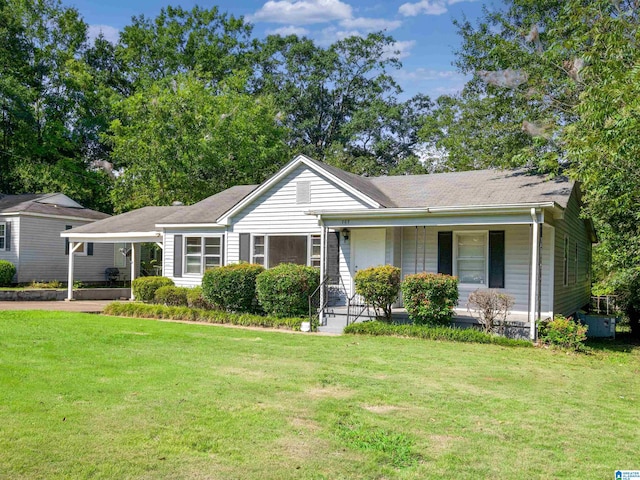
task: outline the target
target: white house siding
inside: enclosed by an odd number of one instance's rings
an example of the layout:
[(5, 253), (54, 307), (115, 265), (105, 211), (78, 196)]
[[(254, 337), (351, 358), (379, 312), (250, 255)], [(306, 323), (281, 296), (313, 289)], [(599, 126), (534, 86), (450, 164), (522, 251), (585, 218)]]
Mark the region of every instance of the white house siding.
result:
[[(555, 278), (554, 309), (555, 313), (566, 315), (574, 314), (579, 309), (589, 303), (590, 299), (591, 280), (590, 273), (591, 245), (589, 234), (585, 220), (580, 218), (580, 207), (575, 189), (571, 196), (563, 218), (555, 221)], [(569, 240), (569, 274), (568, 285), (564, 285), (564, 242), (565, 234)], [(576, 240), (578, 244), (578, 269), (577, 276), (574, 268), (575, 246)]]
[[(500, 290), (514, 297), (515, 303), (512, 309), (515, 312), (528, 312), (529, 290), (529, 271), (531, 246), (529, 225), (495, 225), (497, 226), (443, 227), (426, 229), (426, 257), (423, 253), (425, 250), (423, 246), (425, 232), (422, 227), (404, 227), (402, 235), (402, 277), (423, 271), (423, 259), (426, 272), (437, 272), (438, 232), (443, 231), (459, 232), (464, 231), (478, 231), (505, 230), (505, 288)], [(545, 293), (544, 283), (549, 283), (550, 274), (548, 259), (543, 262), (542, 273), (543, 294), (542, 299), (542, 312), (549, 310), (549, 292)], [(479, 285), (463, 285), (459, 286), (459, 308), (466, 308), (468, 296), (475, 290), (483, 287)], [(417, 249), (417, 268), (416, 265), (416, 231), (418, 236)], [(548, 251), (550, 240), (546, 240), (547, 249), (542, 252)]]
[[(186, 274), (183, 273), (181, 277), (174, 277), (174, 248), (176, 235), (182, 235), (182, 241), (187, 236), (201, 237), (216, 236), (221, 235), (225, 237), (225, 232), (223, 228), (202, 228), (177, 228), (165, 229), (164, 236), (163, 263), (163, 276), (172, 279), (177, 286), (193, 287), (202, 285), (202, 275)], [(227, 264), (227, 253), (226, 238), (223, 239), (223, 264)], [(184, 269), (184, 248), (182, 263)]]
[[(43, 281), (66, 281), (68, 272), (68, 257), (65, 253), (65, 239), (60, 237), (60, 233), (64, 231), (66, 226), (76, 227), (90, 223), (86, 221), (41, 217), (22, 216), (20, 222), (19, 250), (20, 254), (18, 282)], [(113, 244), (94, 243), (92, 256), (76, 255), (74, 265), (74, 279), (83, 282), (105, 282), (105, 269), (114, 265), (114, 249)]]
[[(330, 209), (341, 210), (367, 208), (365, 204), (353, 195), (337, 186), (324, 177), (302, 164), (294, 170), (247, 206), (232, 219), (231, 231), (235, 233), (270, 234), (301, 234), (320, 233), (320, 227), (315, 216), (304, 214), (309, 211)], [(310, 181), (310, 203), (296, 204), (296, 184), (300, 181)], [(234, 261), (233, 251), (230, 251), (229, 261)]]
[[(0, 260), (5, 260), (14, 264), (19, 271), (19, 244), (18, 240), (20, 235), (20, 218), (17, 216), (0, 216), (0, 222), (10, 224), (11, 235), (10, 244), (10, 250), (0, 250)], [(17, 281), (17, 274), (13, 281)]]

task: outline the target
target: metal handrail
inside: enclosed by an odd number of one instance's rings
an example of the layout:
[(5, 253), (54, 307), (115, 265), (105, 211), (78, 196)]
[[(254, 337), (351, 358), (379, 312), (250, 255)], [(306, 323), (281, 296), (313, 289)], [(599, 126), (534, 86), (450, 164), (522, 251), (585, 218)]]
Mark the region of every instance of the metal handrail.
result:
[[(308, 298), (309, 312), (309, 318), (310, 326), (314, 325), (313, 324), (313, 318), (327, 306), (328, 301), (328, 297), (326, 289), (327, 281), (328, 283), (329, 276), (327, 275), (318, 286), (314, 291)], [(325, 288), (325, 292), (323, 304), (318, 306), (318, 307), (314, 309), (313, 300), (323, 287)]]
[[(358, 304), (354, 304), (353, 301), (356, 297), (361, 297), (356, 292), (350, 297), (348, 298), (347, 309), (347, 317), (346, 324), (347, 326), (351, 324), (356, 322), (364, 312), (369, 310), (369, 304), (360, 302)], [(357, 307), (361, 307), (355, 316), (352, 312), (352, 307)]]

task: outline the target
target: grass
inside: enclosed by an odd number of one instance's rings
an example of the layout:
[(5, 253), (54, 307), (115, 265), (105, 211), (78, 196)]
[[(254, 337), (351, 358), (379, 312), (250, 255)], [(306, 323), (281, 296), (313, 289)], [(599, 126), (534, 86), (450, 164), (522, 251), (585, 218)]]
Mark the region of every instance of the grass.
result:
[(604, 347), (584, 356), (551, 350), (387, 337), (352, 336), (328, 337), (58, 312), (22, 312), (0, 312), (0, 478), (146, 478), (305, 479), (544, 478), (591, 479), (612, 478), (615, 469), (640, 469), (640, 352), (637, 346), (613, 351)]

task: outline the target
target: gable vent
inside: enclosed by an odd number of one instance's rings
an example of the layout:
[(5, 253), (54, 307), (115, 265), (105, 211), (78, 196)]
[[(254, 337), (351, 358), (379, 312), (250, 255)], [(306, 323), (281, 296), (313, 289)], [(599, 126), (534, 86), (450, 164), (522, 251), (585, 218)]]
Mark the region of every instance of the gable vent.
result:
[(306, 204), (310, 203), (310, 181), (297, 181), (296, 204)]

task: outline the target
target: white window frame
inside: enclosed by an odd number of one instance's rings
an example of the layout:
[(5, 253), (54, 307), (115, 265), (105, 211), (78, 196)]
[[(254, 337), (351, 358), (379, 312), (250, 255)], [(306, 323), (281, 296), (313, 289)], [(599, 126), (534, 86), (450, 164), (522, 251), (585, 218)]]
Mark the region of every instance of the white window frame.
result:
[(6, 226), (6, 222), (0, 222), (0, 227), (2, 227), (2, 235), (0, 235), (0, 239), (1, 237), (3, 240), (3, 244), (1, 248), (0, 247), (0, 251), (5, 251), (6, 249), (7, 243)]
[(87, 256), (87, 243), (89, 242), (76, 242), (75, 245), (78, 245), (78, 243), (81, 243), (81, 247), (80, 245), (74, 252), (74, 255), (79, 256)]
[[(205, 257), (219, 257), (219, 263), (221, 267), (223, 264), (223, 242), (222, 235), (184, 235), (183, 240), (183, 276), (201, 276), (204, 274), (205, 264)], [(200, 269), (199, 273), (187, 272), (187, 258), (197, 256), (194, 254), (187, 254), (187, 238), (200, 238), (200, 252), (199, 256), (200, 262)], [(220, 251), (219, 255), (206, 255), (206, 239), (218, 238), (220, 245), (219, 244)]]
[[(270, 234), (251, 234), (251, 262), (256, 263), (255, 261), (256, 257), (262, 257), (263, 261), (262, 265), (266, 268), (268, 268), (269, 256), (268, 254), (269, 250), (269, 237), (274, 236), (284, 236), (307, 237), (307, 245), (306, 266), (312, 266), (312, 261), (314, 258), (312, 255), (312, 249), (313, 247), (312, 242), (314, 237), (320, 238), (320, 245), (322, 249), (321, 242), (321, 233), (313, 233), (309, 234), (305, 233), (272, 233)], [(255, 241), (257, 237), (264, 237), (264, 253), (261, 255), (255, 255)], [(322, 250), (321, 251), (320, 256), (316, 257), (322, 262)], [(315, 268), (321, 268), (319, 266)]]
[(466, 235), (484, 235), (484, 275), (485, 273), (484, 283), (478, 283), (460, 282), (459, 285), (468, 286), (473, 286), (477, 288), (483, 287), (488, 288), (489, 276), (489, 244), (488, 238), (489, 230), (466, 230), (462, 231), (453, 231), (453, 275), (459, 278), (458, 271), (458, 262), (459, 236)]

